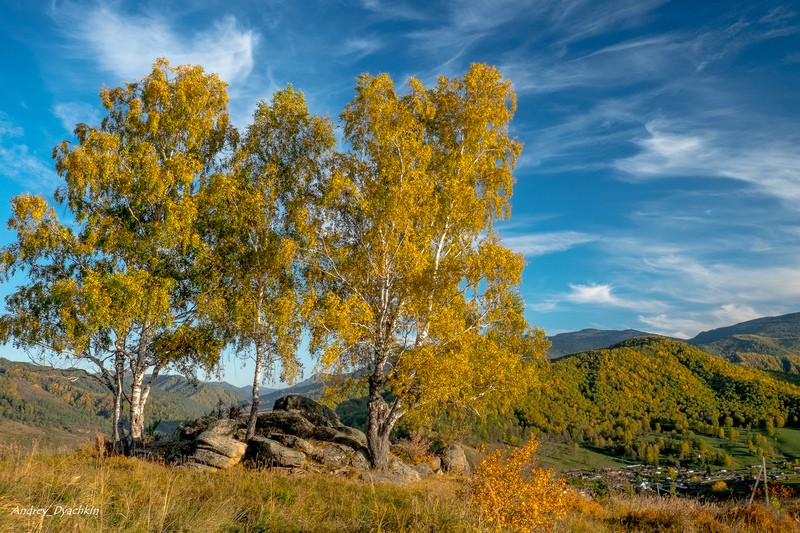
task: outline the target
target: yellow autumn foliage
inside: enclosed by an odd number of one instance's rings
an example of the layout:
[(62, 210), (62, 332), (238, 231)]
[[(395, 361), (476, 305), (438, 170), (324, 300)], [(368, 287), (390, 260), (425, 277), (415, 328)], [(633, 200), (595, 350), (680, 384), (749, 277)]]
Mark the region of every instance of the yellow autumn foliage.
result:
[(527, 444), (509, 453), (499, 450), (494, 451), (483, 459), (477, 468), (469, 486), (468, 499), (470, 506), (476, 513), (482, 529), (488, 531), (508, 531), (521, 533), (551, 530), (554, 524), (566, 516), (572, 497), (563, 479), (559, 478), (553, 470), (537, 468), (533, 459), (539, 442), (532, 438)]

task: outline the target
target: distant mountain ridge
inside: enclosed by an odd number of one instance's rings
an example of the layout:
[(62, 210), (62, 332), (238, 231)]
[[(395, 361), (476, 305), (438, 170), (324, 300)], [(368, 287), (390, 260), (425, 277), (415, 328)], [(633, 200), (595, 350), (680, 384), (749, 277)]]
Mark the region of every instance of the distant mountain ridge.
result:
[(768, 371), (781, 380), (791, 376), (790, 381), (797, 382), (800, 375), (800, 312), (777, 316), (759, 318), (734, 325), (703, 332), (687, 342), (707, 352), (746, 367)]
[(324, 382), (320, 376), (316, 373), (308, 378), (286, 388), (280, 389), (268, 389), (260, 395), (261, 410), (271, 410), (274, 403), (278, 398), (289, 394), (299, 394), (314, 399), (320, 399), (323, 395)]
[[(760, 318), (703, 332), (691, 339), (681, 341), (712, 354), (731, 361), (766, 370), (787, 372), (791, 368), (800, 373), (800, 312), (777, 316)], [(561, 333), (547, 338), (553, 343), (547, 353), (548, 359), (555, 359), (567, 355), (606, 348), (629, 339), (660, 335), (632, 329), (620, 330), (605, 330), (589, 328), (574, 332)], [(769, 365), (763, 356), (774, 356)]]
[(631, 329), (621, 330), (604, 330), (588, 328), (575, 332), (561, 333), (547, 338), (552, 343), (547, 352), (547, 358), (554, 359), (567, 355), (605, 348), (623, 341), (640, 337), (653, 336), (654, 334)]
[(780, 356), (785, 355), (800, 355), (800, 312), (777, 316), (760, 318), (725, 327), (703, 332), (687, 342), (701, 348), (710, 353), (728, 358), (738, 353), (754, 352)]

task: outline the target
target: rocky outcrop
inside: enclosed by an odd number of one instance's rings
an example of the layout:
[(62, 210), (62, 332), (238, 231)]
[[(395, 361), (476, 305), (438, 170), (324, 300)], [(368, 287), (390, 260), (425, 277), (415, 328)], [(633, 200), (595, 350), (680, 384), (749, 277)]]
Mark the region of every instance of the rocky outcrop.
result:
[(298, 412), (280, 411), (258, 413), (256, 425), (256, 433), (275, 432), (294, 435), (304, 438), (311, 435), (315, 430), (315, 426), (311, 422)]
[[(289, 395), (276, 401), (272, 412), (258, 413), (255, 436), (245, 442), (247, 416), (225, 419), (202, 418), (184, 427), (176, 437), (167, 442), (159, 441), (157, 454), (165, 460), (190, 468), (206, 470), (225, 469), (240, 463), (249, 468), (283, 468), (295, 472), (351, 472), (356, 474), (369, 469), (366, 435), (357, 429), (343, 425), (334, 411), (311, 400), (297, 395)], [(394, 474), (398, 478), (408, 479), (407, 470), (412, 468), (398, 464), (394, 469), (404, 475)]]
[(439, 457), (433, 456), (413, 466), (392, 455), (387, 472), (370, 471), (366, 435), (360, 430), (343, 425), (334, 411), (311, 400), (297, 395), (290, 395), (276, 400), (273, 411), (258, 414), (255, 437), (245, 442), (247, 416), (224, 419), (202, 418), (184, 427), (174, 439), (158, 442), (152, 451), (168, 462), (180, 464), (188, 468), (207, 470), (225, 469), (241, 463), (247, 468), (281, 468), (293, 473), (312, 472), (325, 472), (365, 478), (372, 481), (403, 483), (413, 482), (442, 470), (468, 476), (470, 468), (463, 450), (455, 445), (446, 448)]
[(296, 394), (289, 394), (276, 400), (273, 407), (273, 412), (278, 411), (282, 411), (298, 413), (315, 426), (320, 427), (333, 427), (342, 426), (341, 421), (336, 413), (331, 409), (303, 396)]
[(189, 458), (187, 462), (203, 465), (220, 469), (228, 468), (240, 462), (247, 449), (247, 444), (236, 439), (234, 435), (239, 428), (236, 420), (226, 419), (220, 419), (214, 421), (204, 430), (197, 435), (194, 440), (196, 445), (194, 452)]
[(307, 458), (306, 454), (301, 451), (296, 450), (282, 444), (275, 440), (260, 436), (254, 436), (247, 444), (247, 449), (244, 459), (246, 463), (256, 467), (299, 467), (303, 466)]
[(294, 435), (279, 433), (270, 433), (265, 436), (270, 439), (278, 442), (289, 448), (297, 450), (307, 455), (313, 454), (315, 447), (307, 441)]

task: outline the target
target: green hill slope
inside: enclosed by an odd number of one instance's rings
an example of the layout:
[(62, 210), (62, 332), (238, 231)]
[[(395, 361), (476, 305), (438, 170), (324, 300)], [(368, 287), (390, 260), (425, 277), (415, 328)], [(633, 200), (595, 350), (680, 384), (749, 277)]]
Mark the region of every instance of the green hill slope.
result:
[(737, 360), (747, 354), (760, 354), (774, 356), (778, 358), (787, 357), (794, 359), (793, 364), (797, 369), (797, 357), (800, 353), (800, 313), (795, 313), (779, 316), (761, 318), (701, 333), (687, 342), (707, 352), (732, 360)]
[[(31, 437), (44, 435), (49, 445), (74, 444), (75, 438), (87, 439), (97, 430), (104, 434), (110, 431), (112, 406), (110, 393), (98, 382), (81, 371), (69, 371), (21, 362), (15, 362), (0, 358), (0, 420), (5, 421), (0, 426), (0, 441), (18, 441), (21, 435)], [(153, 387), (146, 411), (146, 424), (158, 420), (175, 422), (197, 418), (217, 408), (226, 408), (242, 400), (242, 396), (204, 383), (192, 384), (183, 377), (166, 375), (158, 377)]]
[[(552, 363), (548, 375), (516, 412), (520, 424), (561, 438), (637, 459), (649, 459), (660, 454), (672, 455), (681, 460), (688, 460), (691, 454), (703, 453), (702, 435), (733, 439), (755, 427), (769, 432), (787, 423), (796, 425), (800, 411), (800, 388), (774, 378), (763, 372), (742, 367), (683, 343), (660, 337), (627, 340), (608, 349), (587, 352), (561, 358)], [(704, 460), (712, 461), (719, 458), (708, 456)]]

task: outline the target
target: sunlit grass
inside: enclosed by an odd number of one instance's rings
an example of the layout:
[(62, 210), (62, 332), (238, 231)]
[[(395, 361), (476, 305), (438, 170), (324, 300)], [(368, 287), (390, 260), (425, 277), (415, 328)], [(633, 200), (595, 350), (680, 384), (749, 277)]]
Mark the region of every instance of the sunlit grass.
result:
[[(465, 479), (440, 474), (404, 487), (320, 474), (293, 476), (273, 471), (253, 471), (239, 467), (219, 472), (194, 471), (128, 457), (102, 457), (90, 450), (60, 455), (5, 446), (0, 449), (0, 531), (103, 531), (165, 532), (169, 531), (246, 532), (266, 531), (307, 532), (370, 532), (476, 531), (478, 522), (466, 504)], [(592, 532), (643, 531), (739, 531), (743, 532), (798, 531), (799, 500), (783, 496), (768, 507), (760, 503), (748, 508), (742, 501), (711, 502), (617, 494), (598, 500), (576, 495), (565, 519), (554, 526), (556, 531)], [(84, 509), (84, 513), (52, 516), (59, 506), (64, 509)], [(14, 511), (47, 509), (51, 517)]]
[(742, 501), (714, 502), (703, 502), (689, 499), (649, 496), (616, 495), (600, 502), (578, 503), (574, 511), (559, 526), (558, 531), (594, 533), (641, 531), (680, 532), (688, 533), (697, 532), (721, 533), (732, 532), (753, 533), (796, 532), (800, 530), (797, 519), (796, 500), (786, 510), (760, 504), (747, 505)]
[[(239, 467), (223, 472), (200, 472), (124, 457), (102, 457), (87, 452), (65, 455), (42, 455), (6, 448), (0, 459), (0, 531), (375, 531), (469, 531), (458, 489), (462, 484), (456, 479), (440, 477), (403, 487), (323, 475), (290, 476), (272, 471), (250, 471)], [(73, 510), (82, 506), (90, 513), (58, 516), (58, 507)], [(49, 516), (21, 514), (29, 509), (46, 509)]]

